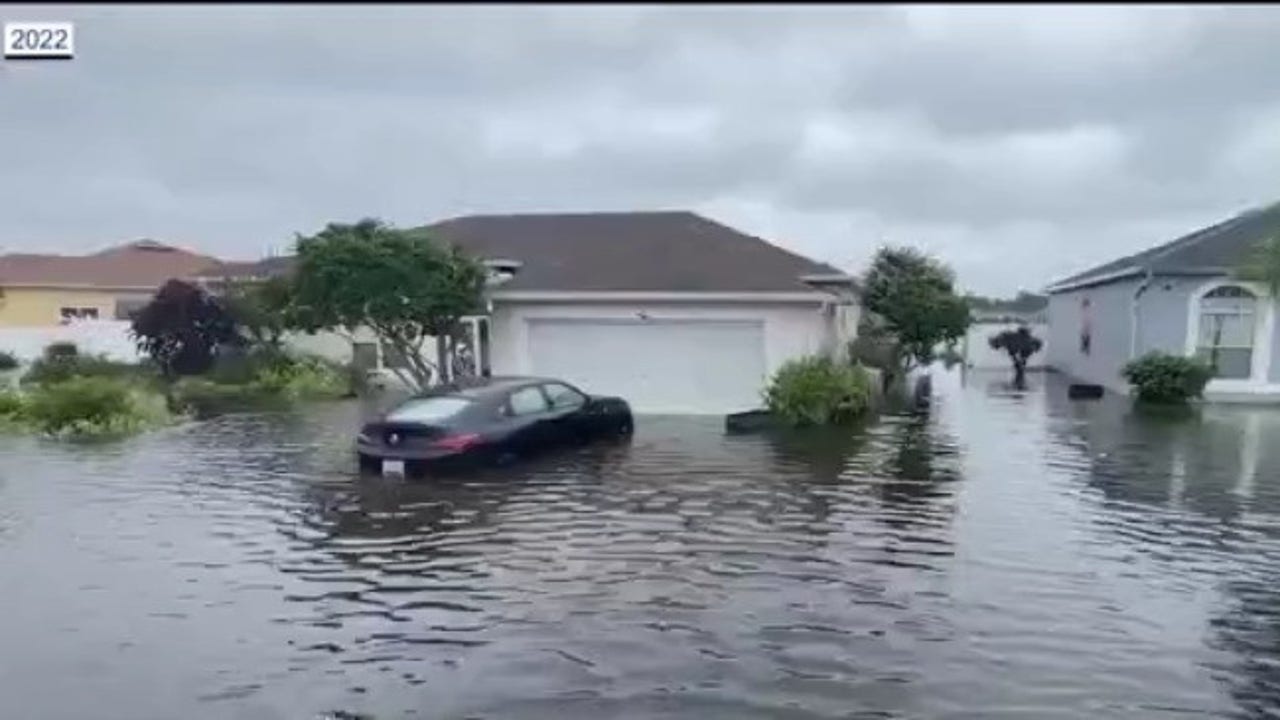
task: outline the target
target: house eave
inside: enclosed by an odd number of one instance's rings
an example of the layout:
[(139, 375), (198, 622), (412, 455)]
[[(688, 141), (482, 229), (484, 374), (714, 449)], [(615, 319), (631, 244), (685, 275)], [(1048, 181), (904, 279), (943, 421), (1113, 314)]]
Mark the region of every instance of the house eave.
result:
[(1073, 282), (1062, 282), (1051, 285), (1045, 290), (1049, 294), (1057, 294), (1087, 287), (1102, 285), (1142, 274), (1145, 270), (1137, 266), (1130, 266), (1120, 270), (1102, 275), (1080, 279)]
[(140, 286), (58, 283), (8, 282), (0, 279), (0, 289), (53, 290), (91, 291), (106, 292), (144, 292), (155, 293), (160, 285)]
[[(1119, 280), (1142, 275), (1149, 271), (1145, 267), (1131, 266), (1122, 270), (1069, 283), (1060, 283), (1049, 286), (1045, 291), (1049, 294), (1055, 294), (1090, 287), (1094, 287), (1107, 284)], [(1154, 276), (1165, 277), (1209, 277), (1230, 275), (1234, 272), (1232, 268), (1206, 266), (1202, 267), (1168, 268), (1151, 271)]]

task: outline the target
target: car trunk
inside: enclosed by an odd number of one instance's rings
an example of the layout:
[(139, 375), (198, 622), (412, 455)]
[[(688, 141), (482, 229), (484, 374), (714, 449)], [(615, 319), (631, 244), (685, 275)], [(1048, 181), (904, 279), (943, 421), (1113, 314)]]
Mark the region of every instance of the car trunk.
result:
[(450, 432), (446, 427), (409, 422), (382, 421), (367, 424), (364, 429), (364, 434), (372, 440), (391, 448), (416, 449), (427, 449), (433, 441), (445, 436)]

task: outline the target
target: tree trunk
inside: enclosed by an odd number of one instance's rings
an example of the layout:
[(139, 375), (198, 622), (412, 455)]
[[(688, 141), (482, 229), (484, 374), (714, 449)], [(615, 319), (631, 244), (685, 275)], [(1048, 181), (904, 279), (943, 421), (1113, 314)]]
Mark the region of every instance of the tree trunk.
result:
[(1015, 372), (1014, 385), (1017, 389), (1025, 389), (1025, 381), (1026, 359), (1014, 358), (1014, 368)]
[(448, 362), (447, 333), (440, 333), (436, 335), (437, 371), (440, 384), (450, 382), (452, 374)]

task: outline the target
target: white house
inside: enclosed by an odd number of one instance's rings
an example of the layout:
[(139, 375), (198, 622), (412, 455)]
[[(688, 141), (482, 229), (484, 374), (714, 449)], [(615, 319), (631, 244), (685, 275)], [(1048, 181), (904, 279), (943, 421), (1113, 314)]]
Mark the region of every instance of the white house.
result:
[[(481, 258), (509, 278), (489, 291), (489, 317), (475, 319), (478, 369), (494, 375), (530, 375), (563, 378), (590, 392), (622, 395), (643, 413), (721, 413), (757, 408), (766, 379), (787, 360), (817, 353), (840, 354), (854, 335), (859, 314), (852, 278), (839, 271), (690, 212), (622, 212), (614, 213), (493, 215), (460, 217), (426, 227), (430, 236)], [(372, 346), (352, 348), (353, 353), (372, 352)], [(281, 271), (280, 258), (271, 259), (276, 271)]]
[(1276, 329), (1277, 301), (1265, 283), (1241, 281), (1238, 270), (1262, 242), (1280, 236), (1280, 202), (1256, 208), (1137, 254), (1126, 256), (1059, 281), (1049, 289), (1049, 360), (1052, 367), (1073, 377), (1124, 393), (1129, 389), (1120, 372), (1126, 362), (1152, 351), (1199, 357), (1210, 363), (1215, 375), (1204, 390), (1207, 401), (1278, 403), (1280, 394), (1280, 333)]

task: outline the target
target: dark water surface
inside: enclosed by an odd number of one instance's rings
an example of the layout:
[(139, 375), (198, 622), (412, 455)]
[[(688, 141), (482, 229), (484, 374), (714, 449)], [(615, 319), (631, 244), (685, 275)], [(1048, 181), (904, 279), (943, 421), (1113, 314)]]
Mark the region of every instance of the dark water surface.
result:
[(716, 419), (643, 419), (632, 445), (590, 450), (463, 482), (413, 484), (355, 476), (347, 445), (360, 408), (330, 405), (301, 416), (233, 416), (104, 447), (71, 447), (0, 437), (0, 697), (6, 719), (310, 718), (338, 709), (382, 718), (1087, 718), (1280, 717), (1280, 410), (1214, 408), (1190, 418), (1136, 416), (1123, 402), (1071, 404), (1055, 379), (1033, 376), (1028, 393), (1012, 393), (997, 375), (939, 376), (932, 417), (888, 417), (864, 432), (778, 437), (726, 437)]

